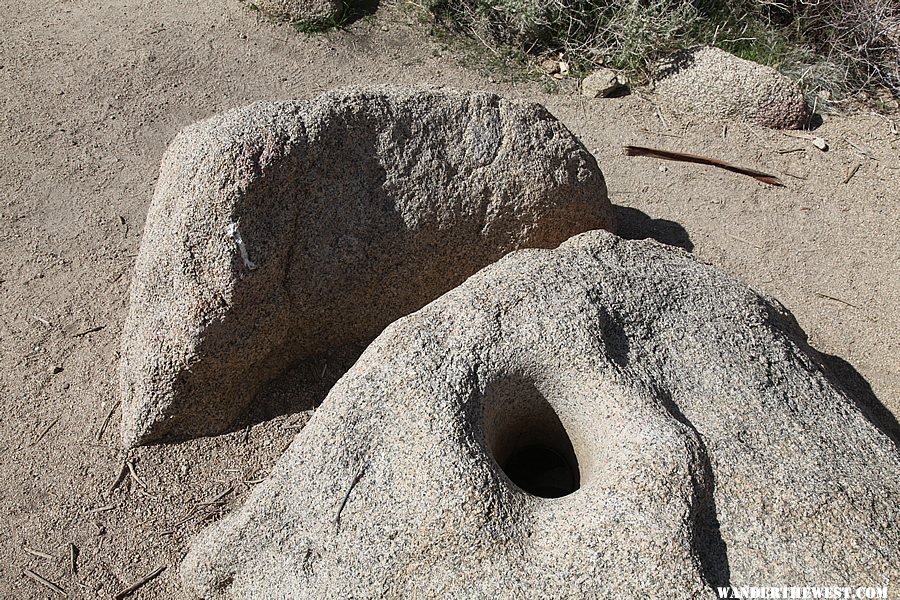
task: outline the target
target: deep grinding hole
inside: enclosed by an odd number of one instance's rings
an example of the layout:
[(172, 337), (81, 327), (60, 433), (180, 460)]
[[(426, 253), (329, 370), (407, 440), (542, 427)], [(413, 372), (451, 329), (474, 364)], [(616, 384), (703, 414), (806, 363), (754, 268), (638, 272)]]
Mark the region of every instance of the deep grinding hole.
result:
[(502, 467), (504, 471), (513, 483), (523, 490), (533, 495), (546, 498), (556, 498), (568, 495), (579, 488), (579, 475), (565, 457), (550, 447), (539, 445), (533, 445), (521, 449), (515, 452)]
[(483, 420), (483, 430), (488, 450), (511, 482), (527, 493), (544, 498), (558, 498), (575, 492), (580, 487), (580, 473), (577, 458), (571, 441), (557, 414), (531, 382), (517, 377), (508, 377), (489, 386), (485, 394)]

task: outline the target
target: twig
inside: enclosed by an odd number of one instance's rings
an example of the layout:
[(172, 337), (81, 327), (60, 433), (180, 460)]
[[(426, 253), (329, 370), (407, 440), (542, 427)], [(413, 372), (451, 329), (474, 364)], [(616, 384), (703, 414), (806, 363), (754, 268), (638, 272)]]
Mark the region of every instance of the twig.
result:
[(777, 150), (778, 155), (779, 154), (787, 154), (799, 152), (805, 152), (806, 150), (807, 149), (800, 147), (802, 148), (782, 149)]
[(656, 106), (655, 115), (658, 118), (665, 129), (669, 129), (669, 127), (659, 107), (660, 106)]
[(259, 477), (254, 478), (250, 479), (242, 479), (242, 483), (249, 486), (252, 485), (256, 485), (262, 482), (267, 478), (268, 474), (266, 474)]
[(50, 555), (30, 548), (24, 545), (23, 550), (26, 552), (34, 556), (50, 560), (54, 560), (56, 558)]
[(737, 166), (717, 159), (696, 155), (643, 147), (626, 145), (624, 149), (627, 156), (644, 156), (667, 160), (700, 164), (717, 167), (740, 174), (747, 175), (767, 184), (775, 186), (783, 186), (782, 182), (775, 176), (755, 170)]
[(60, 587), (58, 585), (27, 568), (23, 573), (25, 576), (63, 596), (67, 596), (67, 593)]
[(79, 338), (88, 335), (88, 334), (97, 332), (105, 329), (106, 325), (100, 325), (88, 329), (84, 331), (72, 335), (73, 338)]
[(684, 136), (680, 134), (668, 133), (654, 130), (643, 127), (639, 130), (650, 135), (661, 136), (666, 137), (677, 138), (682, 139)]
[(111, 492), (115, 490), (118, 486), (124, 479), (127, 472), (127, 463), (123, 462), (120, 468), (120, 470), (116, 478), (110, 487), (108, 491)]
[(856, 309), (861, 311), (862, 310), (859, 306), (838, 298), (825, 294), (818, 292), (812, 292), (817, 296), (837, 302)]
[(217, 507), (207, 511), (200, 510), (199, 505), (194, 507), (188, 512), (187, 516), (172, 525), (172, 529), (159, 532), (159, 535), (172, 535), (176, 533), (178, 527), (196, 518), (201, 524), (212, 516), (220, 513), (221, 507)]
[(878, 161), (870, 152), (869, 153), (866, 149), (862, 148), (848, 139), (844, 138), (847, 143), (859, 153), (869, 159)]
[(786, 136), (798, 139), (802, 139), (812, 141), (819, 137), (813, 134), (801, 132), (782, 130), (781, 133)]
[(163, 565), (156, 569), (151, 573), (129, 587), (122, 590), (115, 594), (114, 599), (117, 600), (121, 600), (136, 591), (141, 587), (148, 583), (161, 574), (167, 566)]
[(141, 488), (137, 490), (137, 493), (142, 496), (149, 498), (153, 500), (160, 500), (160, 496), (151, 493), (146, 490), (146, 488), (142, 487)]
[(847, 184), (854, 176), (861, 167), (861, 163), (857, 163), (849, 170), (847, 175), (842, 182), (843, 184)]
[(824, 152), (828, 151), (829, 146), (826, 140), (819, 136), (812, 134), (802, 132), (782, 131), (782, 134), (789, 137), (806, 140), (818, 149)]
[(739, 121), (738, 124), (748, 132), (754, 136), (760, 141), (765, 143), (766, 141), (759, 133), (755, 131), (755, 129), (748, 125)]
[(61, 417), (57, 416), (40, 434), (31, 444), (33, 446), (37, 445), (49, 432), (52, 428), (54, 426), (58, 423)]
[(178, 521), (172, 525), (173, 528), (177, 528), (193, 519), (197, 514), (201, 512), (199, 508), (195, 506), (190, 509), (185, 517)]
[(86, 513), (97, 513), (110, 511), (115, 509), (115, 505), (110, 504), (90, 509)]
[(233, 492), (233, 486), (229, 486), (226, 490), (219, 494), (209, 500), (200, 502), (201, 505), (208, 506), (216, 503), (223, 499), (228, 495)]
[(335, 518), (335, 524), (336, 528), (339, 528), (341, 515), (348, 501), (350, 495), (355, 486), (357, 485), (364, 473), (366, 467), (363, 465), (355, 476), (347, 490), (340, 505), (340, 506)]
[(129, 473), (132, 479), (143, 488), (146, 489), (147, 487), (146, 483), (137, 475), (133, 460), (130, 459), (125, 462)]
[(738, 236), (729, 233), (729, 232), (725, 231), (725, 234), (729, 237), (742, 242), (751, 246), (759, 250), (763, 250), (761, 247), (748, 240)]
[[(812, 122), (813, 118), (817, 113), (816, 113), (818, 105), (818, 95), (814, 99), (813, 108), (809, 111), (806, 123), (806, 129), (811, 129)], [(779, 7), (780, 10), (790, 10), (786, 8), (788, 7), (783, 8), (783, 9)], [(802, 76), (805, 77), (806, 73)]]
[(70, 561), (69, 565), (70, 569), (70, 573), (73, 575), (77, 574), (78, 569), (77, 565), (77, 561), (79, 553), (79, 549), (72, 543), (69, 543), (69, 555)]
[(46, 327), (50, 327), (53, 325), (47, 320), (32, 314), (32, 318), (36, 321), (46, 326)]
[(113, 415), (115, 410), (118, 406), (120, 401), (116, 401), (113, 405), (109, 410), (98, 432), (97, 436), (97, 440), (100, 441)]
[(500, 58), (499, 52), (486, 42), (478, 33), (474, 28), (470, 28), (470, 33), (483, 45), (492, 53), (498, 58)]

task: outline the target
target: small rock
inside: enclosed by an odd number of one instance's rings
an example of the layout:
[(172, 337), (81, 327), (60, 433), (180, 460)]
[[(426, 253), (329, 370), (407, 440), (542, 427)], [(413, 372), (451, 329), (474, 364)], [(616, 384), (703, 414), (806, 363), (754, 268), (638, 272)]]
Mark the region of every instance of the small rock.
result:
[(63, 367), (58, 365), (52, 367), (52, 373), (53, 375), (61, 373), (63, 371)]
[(582, 81), (581, 90), (581, 95), (590, 98), (598, 98), (607, 97), (623, 87), (623, 82), (614, 70), (606, 68), (600, 68), (589, 75)]
[(541, 64), (541, 69), (546, 73), (551, 75), (560, 72), (560, 65), (559, 61), (552, 59), (545, 59)]

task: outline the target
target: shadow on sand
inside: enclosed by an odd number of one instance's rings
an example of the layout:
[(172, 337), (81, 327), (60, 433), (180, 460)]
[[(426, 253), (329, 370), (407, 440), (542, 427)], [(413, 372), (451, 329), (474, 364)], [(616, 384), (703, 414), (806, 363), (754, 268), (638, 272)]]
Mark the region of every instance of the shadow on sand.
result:
[(617, 234), (623, 238), (631, 240), (646, 239), (650, 238), (664, 244), (680, 248), (689, 252), (693, 251), (694, 246), (686, 230), (679, 223), (664, 219), (655, 219), (637, 209), (619, 205), (614, 205), (618, 226)]

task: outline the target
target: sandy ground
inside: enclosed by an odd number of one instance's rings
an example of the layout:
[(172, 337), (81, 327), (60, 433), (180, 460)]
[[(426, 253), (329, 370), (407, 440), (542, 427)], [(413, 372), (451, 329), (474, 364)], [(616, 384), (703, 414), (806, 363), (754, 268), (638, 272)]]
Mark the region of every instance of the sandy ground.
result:
[[(505, 83), (501, 77), (461, 66), (450, 49), (428, 38), (409, 13), (388, 5), (344, 31), (311, 37), (263, 20), (234, 0), (200, 3), (109, 1), (3, 2), (0, 15), (0, 329), (0, 598), (48, 598), (60, 596), (22, 573), (27, 569), (59, 585), (73, 598), (107, 598), (163, 565), (166, 570), (132, 596), (136, 598), (180, 598), (177, 567), (192, 533), (241, 500), (291, 440), (306, 416), (291, 413), (219, 437), (125, 452), (119, 448), (116, 373), (118, 339), (125, 314), (132, 267), (163, 148), (180, 128), (203, 117), (257, 100), (311, 97), (336, 85), (393, 82), (435, 84), (489, 90), (546, 104), (598, 157), (628, 236), (649, 236), (682, 246), (785, 303), (842, 381), (881, 412), (885, 428), (895, 427), (900, 405), (898, 345), (900, 138), (892, 121), (876, 115), (827, 119), (816, 132), (832, 144), (828, 153), (781, 133), (682, 115), (641, 95), (588, 102), (571, 93), (545, 95), (539, 83)], [(702, 153), (780, 174), (787, 186), (777, 189), (716, 169), (623, 156), (624, 142)], [(137, 474), (115, 482), (127, 459)], [(69, 543), (79, 550), (72, 574)], [(854, 164), (859, 170), (843, 183)]]

